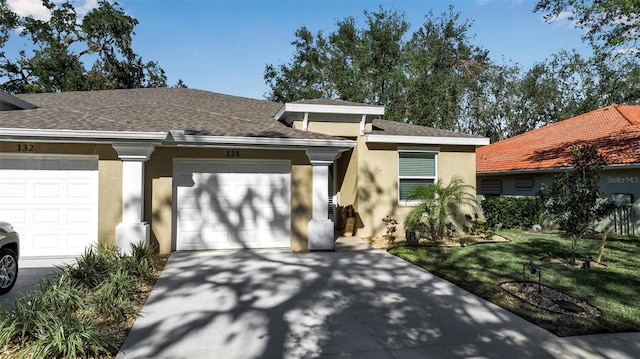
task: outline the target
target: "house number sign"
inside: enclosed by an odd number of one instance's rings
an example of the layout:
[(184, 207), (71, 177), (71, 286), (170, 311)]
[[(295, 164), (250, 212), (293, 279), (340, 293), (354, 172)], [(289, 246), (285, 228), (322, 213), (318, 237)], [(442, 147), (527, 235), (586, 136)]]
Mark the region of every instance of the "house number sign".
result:
[(227, 150), (226, 153), (226, 157), (232, 158), (236, 158), (240, 157), (240, 151), (236, 150)]
[(20, 152), (34, 152), (35, 150), (35, 146), (34, 144), (22, 143), (21, 144), (17, 144), (17, 151)]

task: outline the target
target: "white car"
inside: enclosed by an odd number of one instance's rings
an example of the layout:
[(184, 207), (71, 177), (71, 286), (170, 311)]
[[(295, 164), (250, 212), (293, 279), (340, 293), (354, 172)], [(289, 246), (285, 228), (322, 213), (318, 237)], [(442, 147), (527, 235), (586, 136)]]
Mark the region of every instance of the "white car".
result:
[(0, 222), (0, 296), (10, 291), (17, 279), (18, 273), (19, 245), (19, 235), (8, 222)]

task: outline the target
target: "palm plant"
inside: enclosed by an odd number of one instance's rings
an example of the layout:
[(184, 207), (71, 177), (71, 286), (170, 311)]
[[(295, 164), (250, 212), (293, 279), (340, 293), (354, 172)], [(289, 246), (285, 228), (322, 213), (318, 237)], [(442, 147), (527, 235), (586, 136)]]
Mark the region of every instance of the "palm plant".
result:
[(453, 226), (452, 220), (458, 215), (463, 207), (468, 206), (474, 207), (476, 204), (474, 193), (474, 187), (464, 183), (460, 177), (454, 176), (446, 186), (440, 179), (433, 184), (429, 184), (415, 187), (408, 192), (408, 200), (417, 200), (421, 203), (413, 209), (407, 216), (405, 220), (405, 228), (409, 230), (417, 230), (426, 234), (432, 240), (441, 242), (448, 233), (448, 229)]

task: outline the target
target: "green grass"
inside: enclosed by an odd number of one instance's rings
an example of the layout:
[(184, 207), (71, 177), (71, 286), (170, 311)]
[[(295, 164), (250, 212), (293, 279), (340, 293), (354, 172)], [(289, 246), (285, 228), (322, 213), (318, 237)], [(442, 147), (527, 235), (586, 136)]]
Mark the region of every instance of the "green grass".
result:
[[(560, 336), (610, 332), (640, 331), (640, 240), (636, 238), (624, 238), (610, 237), (607, 241), (602, 261), (606, 266), (585, 270), (567, 265), (564, 261), (542, 262), (541, 257), (570, 258), (570, 240), (554, 235), (540, 235), (526, 234), (520, 231), (503, 231), (499, 233), (509, 238), (511, 242), (484, 244), (462, 247), (426, 247), (410, 246), (393, 248), (390, 252), (498, 305)], [(519, 281), (523, 279), (523, 263), (532, 261), (541, 267), (543, 284), (571, 295), (599, 308), (604, 315), (597, 318), (588, 318), (544, 312), (518, 300), (502, 291), (498, 283), (509, 281)], [(600, 241), (579, 241), (576, 257), (582, 259), (592, 259), (596, 257)], [(526, 279), (538, 281), (530, 276)]]

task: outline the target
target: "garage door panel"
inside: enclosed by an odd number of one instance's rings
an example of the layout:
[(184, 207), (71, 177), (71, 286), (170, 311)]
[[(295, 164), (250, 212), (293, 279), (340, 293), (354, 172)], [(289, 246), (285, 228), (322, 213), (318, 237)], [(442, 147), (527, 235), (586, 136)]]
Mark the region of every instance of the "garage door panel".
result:
[[(200, 249), (283, 247), (288, 247), (290, 242), (289, 228), (290, 224), (290, 184), (289, 163), (285, 161), (252, 161), (236, 162), (196, 160), (181, 160), (176, 163), (174, 177), (182, 179), (176, 182), (176, 249)], [(191, 178), (192, 186), (188, 185), (187, 177)], [(193, 211), (200, 212), (198, 219)]]
[(0, 219), (11, 222), (21, 236), (21, 251), (23, 256), (77, 255), (83, 253), (85, 246), (97, 243), (98, 202), (98, 161), (96, 156), (64, 156), (14, 155), (0, 155)]

